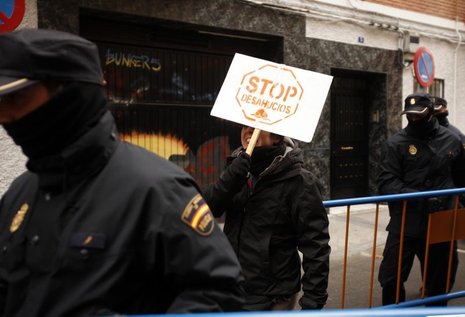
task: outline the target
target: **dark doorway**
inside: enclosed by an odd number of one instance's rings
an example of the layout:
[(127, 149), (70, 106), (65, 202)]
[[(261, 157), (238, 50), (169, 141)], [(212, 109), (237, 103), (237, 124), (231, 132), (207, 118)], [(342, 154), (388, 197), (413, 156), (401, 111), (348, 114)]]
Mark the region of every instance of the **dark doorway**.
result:
[(331, 179), (331, 199), (337, 199), (367, 196), (368, 192), (369, 129), (369, 112), (370, 76), (364, 73), (340, 70), (335, 70), (331, 73), (334, 77), (331, 90), (331, 150), (330, 167)]

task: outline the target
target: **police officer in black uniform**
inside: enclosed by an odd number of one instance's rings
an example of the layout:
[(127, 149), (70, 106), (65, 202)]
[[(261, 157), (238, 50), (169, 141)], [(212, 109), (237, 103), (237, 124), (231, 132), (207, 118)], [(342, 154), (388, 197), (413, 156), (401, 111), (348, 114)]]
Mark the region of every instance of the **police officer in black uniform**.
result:
[[(388, 139), (380, 169), (378, 180), (380, 194), (394, 194), (454, 188), (456, 183), (463, 186), (465, 175), (462, 168), (463, 164), (463, 149), (461, 141), (457, 135), (440, 125), (434, 115), (433, 99), (429, 94), (417, 93), (408, 96), (405, 100), (405, 107), (403, 113), (407, 115), (408, 126)], [(405, 301), (405, 290), (403, 284), (408, 278), (415, 255), (419, 258), (422, 268), (424, 263), (428, 213), (434, 211), (448, 209), (453, 207), (453, 199), (448, 197), (409, 201), (406, 214), (402, 262), (400, 301)], [(402, 213), (402, 202), (389, 202), (390, 221), (387, 227), (388, 235), (382, 260), (379, 271), (379, 281), (383, 289), (382, 294), (383, 305), (395, 303), (396, 295), (397, 272), (399, 251)], [(425, 294), (429, 296), (447, 293), (446, 284), (448, 265), (449, 242), (431, 245), (430, 250)], [(454, 282), (457, 265), (457, 255), (454, 251), (453, 266), (451, 277), (451, 286)], [(439, 305), (445, 305), (447, 302), (440, 302)]]
[[(435, 96), (437, 97), (433, 97), (434, 101), (434, 114), (438, 120), (439, 124), (445, 127), (453, 132), (459, 136), (461, 140), (465, 149), (465, 135), (455, 126), (449, 123), (448, 117), (449, 113), (447, 105), (447, 101), (443, 98)], [(463, 193), (460, 197), (461, 208), (465, 205), (465, 196)], [(458, 244), (461, 249), (465, 244), (465, 240), (459, 240)]]
[(433, 97), (434, 103), (434, 114), (435, 116), (438, 120), (439, 124), (449, 129), (453, 132), (457, 134), (461, 139), (463, 144), (465, 144), (465, 136), (458, 128), (451, 124), (450, 123), (447, 117), (448, 117), (449, 113), (447, 105), (447, 101), (443, 98), (439, 97)]
[(27, 29), (0, 35), (0, 123), (28, 158), (27, 171), (15, 180), (0, 202), (0, 316), (89, 316), (117, 314), (139, 314), (199, 312), (240, 310), (243, 302), (242, 277), (238, 261), (227, 239), (215, 224), (211, 213), (192, 178), (173, 164), (143, 149), (119, 140), (113, 117), (107, 108), (102, 83), (102, 75), (97, 48), (94, 44), (78, 36), (58, 31)]

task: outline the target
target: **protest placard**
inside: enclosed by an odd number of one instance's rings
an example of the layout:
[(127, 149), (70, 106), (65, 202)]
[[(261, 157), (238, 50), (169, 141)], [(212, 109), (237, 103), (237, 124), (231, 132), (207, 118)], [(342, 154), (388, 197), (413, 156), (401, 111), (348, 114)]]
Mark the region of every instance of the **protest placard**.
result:
[(258, 137), (259, 131), (263, 130), (307, 142), (311, 142), (319, 120), (332, 80), (332, 76), (311, 71), (305, 70), (236, 53), (234, 57), (226, 77), (211, 112), (211, 115), (256, 128), (255, 138)]

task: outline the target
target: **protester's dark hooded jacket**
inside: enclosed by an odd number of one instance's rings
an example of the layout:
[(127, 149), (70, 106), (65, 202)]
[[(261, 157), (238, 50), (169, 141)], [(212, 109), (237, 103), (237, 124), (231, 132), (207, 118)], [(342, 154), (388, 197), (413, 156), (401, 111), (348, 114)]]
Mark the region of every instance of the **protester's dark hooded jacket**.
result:
[(123, 314), (142, 314), (241, 310), (242, 299), (240, 265), (225, 236), (207, 217), (202, 218), (205, 226), (194, 225), (189, 215), (208, 215), (208, 210), (192, 178), (173, 164), (143, 149), (119, 140), (113, 117), (106, 109), (102, 88), (97, 86), (69, 85), (48, 103), (18, 122), (4, 127), (29, 157), (28, 171), (15, 180), (0, 202), (0, 311), (0, 315), (11, 317), (58, 316), (87, 316)]
[[(319, 188), (311, 173), (302, 167), (303, 161), (302, 151), (289, 139), (285, 137), (286, 143), (281, 143), (282, 151), (272, 162), (263, 154), (264, 160), (257, 160), (257, 156), (266, 149), (256, 148), (252, 156), (251, 172), (258, 171), (255, 177), (247, 173), (247, 169), (236, 166), (234, 161), (243, 159), (240, 153), (244, 150), (240, 148), (233, 152), (232, 157), (238, 156), (226, 170), (215, 185), (205, 189), (205, 197), (215, 216), (219, 217), (225, 212), (224, 230), (238, 256), (245, 276), (246, 304), (252, 302), (255, 296), (267, 296), (270, 302), (277, 298), (294, 294), (302, 288), (304, 293), (300, 303), (303, 309), (320, 308), (326, 304), (330, 254), (327, 212), (323, 206)], [(301, 262), (297, 249), (302, 252), (304, 274), (301, 281)], [(263, 166), (262, 162), (268, 160), (269, 165)]]

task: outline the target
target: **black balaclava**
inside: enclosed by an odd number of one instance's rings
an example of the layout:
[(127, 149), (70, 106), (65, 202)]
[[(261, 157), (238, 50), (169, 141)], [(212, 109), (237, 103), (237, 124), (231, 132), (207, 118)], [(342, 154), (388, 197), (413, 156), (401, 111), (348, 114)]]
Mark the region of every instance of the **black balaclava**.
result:
[(250, 173), (256, 177), (260, 175), (273, 161), (277, 156), (284, 154), (285, 150), (285, 146), (284, 142), (280, 142), (279, 144), (273, 145), (260, 147), (256, 147), (252, 153), (251, 160), (251, 166)]
[(438, 111), (435, 115), (435, 116), (438, 120), (439, 124), (446, 127), (449, 126), (449, 122), (447, 117), (449, 113), (448, 114), (448, 110), (445, 111), (439, 112)]
[(444, 115), (440, 116), (436, 115), (437, 121), (438, 119), (439, 124), (445, 127), (448, 127), (450, 123), (449, 122), (446, 114), (444, 117)]
[(408, 132), (412, 135), (416, 137), (421, 138), (429, 137), (433, 132), (435, 127), (436, 119), (433, 115), (433, 109), (428, 109), (428, 113), (425, 117), (421, 119), (416, 121), (412, 121), (408, 120), (408, 124), (406, 128)]
[(31, 113), (17, 121), (9, 124), (4, 124), (4, 128), (17, 145), (21, 147), (24, 153), (31, 161), (38, 160), (58, 154), (75, 141), (98, 122), (101, 117), (107, 110), (106, 101), (102, 87), (96, 84), (80, 83), (70, 83), (64, 85), (62, 89), (46, 103)]

